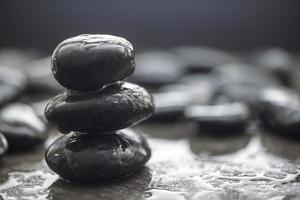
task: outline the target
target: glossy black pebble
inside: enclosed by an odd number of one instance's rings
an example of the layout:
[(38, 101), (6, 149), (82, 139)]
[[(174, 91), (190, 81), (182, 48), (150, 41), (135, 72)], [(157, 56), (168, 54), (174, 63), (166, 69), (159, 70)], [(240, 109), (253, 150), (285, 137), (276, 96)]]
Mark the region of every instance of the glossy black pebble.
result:
[(300, 125), (300, 99), (298, 95), (294, 92), (292, 90), (276, 88), (270, 88), (262, 91), (260, 95), (259, 104), (259, 114), (263, 128), (267, 129), (271, 133), (278, 134), (288, 138), (296, 138), (300, 139), (300, 133), (299, 135)]
[(245, 104), (239, 103), (228, 103), (230, 104), (214, 105), (203, 105), (191, 106), (186, 109), (185, 113), (185, 117), (193, 122), (197, 125), (197, 129), (198, 133), (208, 134), (207, 133), (220, 136), (224, 136), (228, 134), (243, 133), (247, 125), (250, 115), (249, 109)]
[(80, 35), (76, 37), (70, 38), (64, 41), (58, 45), (53, 54), (52, 61), (52, 72), (57, 81), (63, 86), (71, 90), (90, 91), (99, 89), (104, 85), (116, 81), (122, 80), (129, 76), (133, 73), (135, 67), (134, 56), (132, 44), (123, 38), (109, 35), (90, 35), (86, 34), (84, 35)]
[(212, 94), (211, 99), (211, 104), (219, 104), (231, 102), (240, 102), (245, 103), (249, 106), (251, 110), (252, 116), (256, 116), (257, 112), (257, 97), (262, 89), (279, 85), (278, 81), (276, 80), (274, 76), (263, 69), (260, 69), (250, 65), (240, 64), (227, 64), (219, 67), (212, 72), (212, 77), (213, 75), (217, 83), (215, 89)]
[(175, 55), (168, 52), (160, 51), (149, 51), (147, 52), (140, 53), (136, 55), (136, 66), (137, 66), (135, 71), (131, 77), (129, 77), (129, 81), (139, 84), (143, 86), (151, 88), (156, 88), (168, 84), (176, 82), (182, 76), (184, 72), (183, 68), (183, 64), (179, 58)]
[(0, 157), (2, 157), (6, 152), (8, 148), (8, 144), (6, 139), (4, 135), (0, 133)]
[(99, 182), (106, 181), (128, 175), (143, 167), (144, 164), (150, 159), (151, 153), (150, 149), (145, 139), (131, 130), (126, 129), (113, 134), (81, 134), (76, 132), (61, 136), (50, 146), (46, 153), (46, 162), (50, 168), (64, 179), (70, 181), (78, 181), (87, 182), (94, 181)]
[(88, 133), (92, 133), (102, 131), (113, 131), (118, 130), (132, 126), (149, 117), (152, 113), (154, 109), (151, 95), (149, 95), (145, 89), (137, 85), (125, 82), (121, 84), (117, 83), (106, 87), (100, 91), (88, 94), (81, 94), (81, 93), (70, 95), (66, 92), (59, 95), (50, 101), (45, 110), (45, 115), (48, 121), (56, 125), (61, 132), (66, 133), (73, 131), (76, 131)]
[(155, 122), (159, 123), (172, 122), (172, 123), (179, 120), (183, 118), (184, 111), (187, 106), (191, 103), (190, 100), (190, 96), (188, 93), (184, 92), (178, 92), (174, 91), (176, 92), (172, 92), (152, 93), (153, 97), (155, 106), (155, 110), (154, 114), (150, 117), (148, 121)]
[(11, 151), (12, 150), (31, 149), (44, 142), (48, 136), (47, 131), (47, 127), (44, 121), (42, 121), (31, 107), (25, 104), (15, 103), (8, 106), (1, 110), (0, 115), (0, 132), (4, 134), (8, 142)]
[(0, 67), (0, 107), (2, 107), (11, 102), (17, 100), (20, 96), (25, 90), (27, 86), (28, 81), (25, 75), (21, 72), (15, 69), (13, 69), (6, 67)]

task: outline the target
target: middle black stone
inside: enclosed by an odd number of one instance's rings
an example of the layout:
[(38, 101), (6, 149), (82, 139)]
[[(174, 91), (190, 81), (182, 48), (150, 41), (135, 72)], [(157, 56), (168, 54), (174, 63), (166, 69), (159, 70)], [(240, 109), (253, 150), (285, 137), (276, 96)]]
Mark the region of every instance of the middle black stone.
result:
[(143, 88), (137, 85), (126, 82), (124, 83), (118, 83), (109, 85), (98, 91), (90, 93), (79, 93), (73, 94), (66, 91), (53, 98), (46, 107), (45, 111), (45, 115), (48, 121), (56, 125), (61, 132), (66, 133), (73, 131), (88, 133), (111, 132), (132, 126), (149, 117), (152, 113), (154, 108), (151, 95)]

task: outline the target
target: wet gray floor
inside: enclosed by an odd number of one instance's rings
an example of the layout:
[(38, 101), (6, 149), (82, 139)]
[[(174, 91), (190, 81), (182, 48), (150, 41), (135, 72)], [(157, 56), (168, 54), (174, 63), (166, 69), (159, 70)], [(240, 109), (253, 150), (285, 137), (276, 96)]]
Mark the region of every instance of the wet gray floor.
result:
[[(123, 200), (137, 199), (160, 200), (237, 199), (268, 199), (277, 200), (300, 199), (300, 159), (298, 159), (300, 152), (300, 142), (290, 141), (264, 133), (251, 133), (221, 138), (211, 138), (204, 136), (194, 136), (189, 133), (187, 124), (182, 123), (167, 125), (145, 125), (137, 128), (146, 133), (153, 152), (153, 156), (144, 169), (129, 177), (125, 177), (121, 180), (103, 184), (73, 184), (62, 181), (59, 177), (49, 170), (43, 158), (44, 154), (44, 147), (32, 152), (15, 153), (7, 155), (1, 162), (0, 179), (0, 199), (35, 200), (51, 199), (78, 200), (110, 199)], [(48, 145), (53, 140), (54, 136), (45, 144)]]

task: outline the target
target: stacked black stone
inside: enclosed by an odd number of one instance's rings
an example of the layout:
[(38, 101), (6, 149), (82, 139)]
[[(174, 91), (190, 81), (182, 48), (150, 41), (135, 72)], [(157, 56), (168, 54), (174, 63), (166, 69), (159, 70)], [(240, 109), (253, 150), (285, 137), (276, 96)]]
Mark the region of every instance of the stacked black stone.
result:
[(134, 53), (132, 45), (126, 40), (119, 37), (107, 35), (86, 35), (86, 34), (64, 40), (54, 51), (52, 59), (52, 71), (55, 78), (62, 86), (67, 87), (66, 91), (53, 98), (48, 104), (45, 110), (45, 115), (49, 122), (55, 124), (64, 135), (57, 139), (48, 149), (46, 153), (46, 162), (50, 168), (64, 179), (70, 181), (104, 181), (130, 174), (141, 168), (149, 160), (151, 152), (145, 138), (126, 128), (130, 127), (151, 116), (154, 109), (152, 97), (143, 87), (123, 81), (135, 70)]

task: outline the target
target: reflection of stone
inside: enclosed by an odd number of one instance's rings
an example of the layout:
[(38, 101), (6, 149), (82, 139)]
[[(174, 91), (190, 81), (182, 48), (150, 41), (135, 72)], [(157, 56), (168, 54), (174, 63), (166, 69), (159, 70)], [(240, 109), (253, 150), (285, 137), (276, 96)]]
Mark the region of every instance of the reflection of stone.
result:
[(196, 136), (189, 138), (189, 142), (191, 151), (196, 154), (205, 153), (211, 155), (220, 155), (225, 154), (232, 153), (246, 147), (250, 139), (250, 135), (248, 134), (243, 134), (241, 135), (233, 135), (229, 137), (220, 137), (200, 136)]
[(121, 200), (136, 199), (140, 199), (144, 192), (147, 188), (152, 176), (148, 168), (144, 168), (139, 171), (133, 176), (125, 180), (119, 180), (119, 181), (102, 184), (75, 184), (73, 183), (71, 184), (61, 180), (59, 180), (52, 184), (49, 188), (49, 192), (48, 199), (66, 199), (79, 200), (86, 199), (84, 200), (107, 199), (116, 199)]
[(292, 160), (300, 158), (300, 142), (296, 140), (293, 140), (287, 139), (278, 135), (271, 134), (266, 132), (264, 132), (264, 133), (260, 135), (262, 145), (270, 152), (278, 156), (280, 156), (288, 159), (292, 159)]

